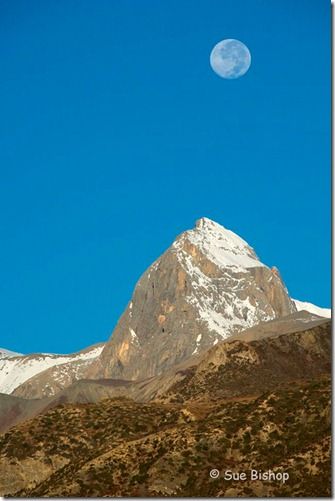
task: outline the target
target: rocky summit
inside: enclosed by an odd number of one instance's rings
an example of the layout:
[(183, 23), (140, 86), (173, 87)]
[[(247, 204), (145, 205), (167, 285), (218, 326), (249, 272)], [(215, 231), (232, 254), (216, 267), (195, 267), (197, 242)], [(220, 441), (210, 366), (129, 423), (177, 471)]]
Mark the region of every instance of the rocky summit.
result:
[(277, 269), (268, 267), (261, 262), (252, 248), (241, 238), (229, 230), (206, 218), (198, 220), (194, 229), (185, 232), (178, 236), (169, 249), (148, 268), (137, 283), (133, 296), (105, 348), (89, 369), (89, 377), (109, 377), (136, 380), (156, 375), (193, 355), (203, 351), (234, 334), (260, 323), (296, 312), (296, 305), (291, 299)]
[(253, 249), (241, 238), (231, 231), (209, 219), (203, 218), (198, 220), (194, 228), (179, 235), (167, 251), (148, 268), (138, 282), (128, 305), (109, 341), (105, 344), (94, 345), (72, 355), (37, 354), (24, 356), (4, 350), (0, 351), (0, 392), (26, 398), (37, 398), (52, 397), (78, 380), (107, 378), (138, 381), (164, 373), (169, 368), (203, 352), (220, 342), (245, 330), (273, 320), (283, 318), (299, 310), (309, 310), (318, 317), (330, 316), (330, 311), (316, 307), (312, 304), (291, 299), (277, 269), (268, 267), (260, 261)]
[[(109, 341), (89, 347), (73, 355), (32, 354), (22, 355), (0, 349), (0, 496), (31, 497), (117, 497), (121, 496), (226, 497), (330, 496), (331, 390), (331, 324), (328, 311), (307, 303), (291, 299), (277, 269), (265, 266), (247, 243), (231, 231), (204, 217), (198, 221), (194, 229), (181, 233), (165, 253), (152, 264), (139, 280), (129, 303)], [(260, 472), (271, 471), (286, 478), (286, 482), (252, 481), (248, 478), (244, 482), (225, 478), (225, 469), (232, 472), (256, 470)], [(219, 476), (210, 476), (213, 468)]]

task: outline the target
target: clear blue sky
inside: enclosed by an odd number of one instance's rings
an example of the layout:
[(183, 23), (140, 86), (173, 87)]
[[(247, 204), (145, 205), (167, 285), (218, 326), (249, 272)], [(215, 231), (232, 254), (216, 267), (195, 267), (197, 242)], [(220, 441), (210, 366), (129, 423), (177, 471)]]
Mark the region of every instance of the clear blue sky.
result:
[[(204, 215), (235, 231), (253, 246), (263, 262), (280, 269), (292, 296), (328, 307), (330, 300), (330, 2), (323, 0), (39, 0), (0, 0), (0, 241), (0, 346), (23, 352), (43, 351), (70, 352), (107, 338), (131, 296), (135, 283), (147, 266), (170, 245), (177, 234), (192, 227), (196, 219)], [(214, 44), (225, 37), (242, 40), (253, 54), (250, 72), (238, 80), (222, 80), (209, 67), (209, 54)]]

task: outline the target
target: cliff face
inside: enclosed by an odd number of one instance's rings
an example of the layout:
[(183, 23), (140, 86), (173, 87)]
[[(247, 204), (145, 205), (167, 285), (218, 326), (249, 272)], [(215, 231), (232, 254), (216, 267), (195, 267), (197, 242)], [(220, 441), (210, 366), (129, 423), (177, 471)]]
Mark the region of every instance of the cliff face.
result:
[(194, 354), (199, 353), (234, 334), (259, 323), (290, 314), (296, 309), (277, 270), (269, 268), (260, 262), (252, 248), (237, 235), (210, 220), (204, 218), (198, 221), (195, 228), (180, 235), (172, 245), (143, 275), (137, 284), (132, 298), (105, 348), (89, 370), (89, 377), (107, 377), (129, 379), (141, 379), (156, 375)]
[(246, 242), (232, 232), (212, 221), (205, 218), (198, 221), (194, 229), (182, 233), (165, 253), (150, 266), (136, 285), (133, 296), (119, 322), (108, 343), (72, 356), (34, 355), (27, 357), (8, 357), (0, 362), (4, 367), (0, 381), (0, 391), (25, 398), (51, 397), (78, 380), (88, 378), (95, 379), (106, 378), (138, 380), (157, 375), (195, 354), (201, 353), (219, 342), (260, 323), (283, 317), (297, 310), (295, 304), (290, 298), (277, 269), (265, 266)]

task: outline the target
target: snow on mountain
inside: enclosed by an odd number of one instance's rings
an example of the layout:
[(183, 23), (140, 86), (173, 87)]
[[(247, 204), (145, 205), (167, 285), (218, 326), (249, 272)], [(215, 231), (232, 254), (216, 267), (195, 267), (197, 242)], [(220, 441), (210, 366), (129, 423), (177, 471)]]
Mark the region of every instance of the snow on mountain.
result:
[(207, 218), (196, 221), (196, 226), (178, 236), (170, 248), (146, 270), (136, 285), (133, 296), (106, 346), (96, 346), (72, 355), (57, 355), (43, 354), (24, 356), (7, 355), (0, 359), (0, 392), (35, 398), (53, 395), (76, 380), (86, 378), (144, 379), (155, 375), (195, 354), (200, 353), (222, 340), (260, 323), (284, 317), (302, 309), (324, 317), (330, 316), (329, 310), (291, 299), (277, 269), (269, 267), (262, 263), (248, 243), (228, 229)]
[(298, 311), (300, 311), (304, 310), (324, 318), (331, 318), (331, 309), (319, 307), (311, 303), (307, 302), (305, 302), (293, 299), (294, 302)]
[(5, 358), (9, 358), (13, 357), (22, 356), (22, 354), (15, 352), (2, 348), (0, 348), (0, 359)]
[[(195, 307), (201, 320), (206, 323), (209, 330), (224, 338), (228, 337), (237, 326), (241, 329), (248, 328), (258, 323), (276, 318), (277, 313), (270, 303), (264, 304), (263, 298), (257, 299), (257, 292), (251, 290), (255, 288), (253, 269), (258, 268), (270, 271), (267, 283), (272, 284), (276, 279), (277, 271), (271, 270), (260, 261), (253, 249), (239, 236), (215, 222), (207, 218), (198, 220), (194, 229), (184, 232), (174, 243), (172, 247), (177, 250), (177, 258), (192, 280), (192, 287), (185, 299)], [(213, 272), (208, 274), (202, 265), (206, 259), (220, 269), (220, 277), (216, 281)], [(294, 311), (293, 304), (289, 313)]]
[(11, 394), (13, 390), (32, 377), (51, 367), (69, 363), (70, 362), (77, 363), (81, 361), (85, 362), (97, 358), (103, 349), (103, 345), (94, 346), (89, 349), (70, 355), (42, 354), (23, 355), (15, 356), (10, 354), (0, 359), (0, 393)]
[[(230, 230), (207, 218), (202, 218), (198, 220), (194, 229), (184, 232), (183, 237), (196, 247), (211, 261), (221, 268), (233, 268), (237, 271), (242, 269), (265, 266), (258, 258), (253, 249), (240, 237)], [(182, 239), (177, 239), (174, 244), (175, 247), (180, 249), (182, 245)]]
[(184, 360), (193, 354), (200, 353), (222, 340), (242, 330), (268, 320), (294, 313), (296, 309), (277, 270), (266, 266), (260, 261), (252, 248), (241, 238), (229, 230), (205, 217), (196, 222), (194, 228), (180, 234), (172, 244), (144, 273), (136, 285), (133, 296), (98, 361), (92, 364), (91, 371), (92, 377), (106, 377), (126, 379), (144, 379), (160, 373), (169, 367)]

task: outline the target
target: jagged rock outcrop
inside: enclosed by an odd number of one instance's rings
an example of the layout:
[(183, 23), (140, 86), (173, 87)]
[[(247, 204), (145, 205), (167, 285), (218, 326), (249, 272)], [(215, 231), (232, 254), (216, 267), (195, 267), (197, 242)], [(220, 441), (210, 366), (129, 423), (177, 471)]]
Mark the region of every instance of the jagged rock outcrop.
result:
[(137, 283), (133, 296), (110, 339), (99, 357), (92, 365), (88, 373), (89, 377), (110, 377), (136, 380), (156, 375), (195, 354), (203, 351), (234, 334), (261, 322), (284, 316), (296, 311), (295, 304), (290, 298), (277, 269), (271, 269), (263, 264), (249, 245), (231, 231), (206, 218), (201, 218), (195, 228), (180, 235), (166, 252), (150, 266)]

